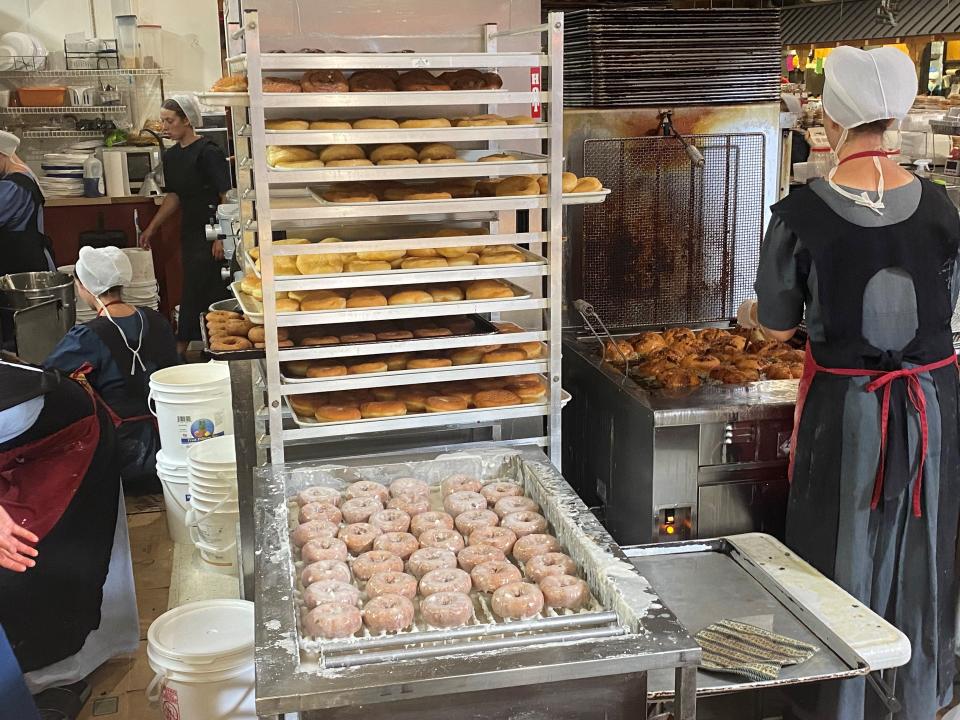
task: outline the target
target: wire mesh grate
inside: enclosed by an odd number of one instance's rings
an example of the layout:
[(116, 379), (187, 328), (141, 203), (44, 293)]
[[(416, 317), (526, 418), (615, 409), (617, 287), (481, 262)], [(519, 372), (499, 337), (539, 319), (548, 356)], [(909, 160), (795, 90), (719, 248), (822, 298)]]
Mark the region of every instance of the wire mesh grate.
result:
[(706, 322), (733, 317), (741, 301), (752, 296), (763, 229), (764, 167), (765, 137), (759, 133), (688, 136), (704, 157), (704, 166), (695, 167), (677, 138), (653, 137), (585, 140), (584, 145), (584, 174), (598, 177), (612, 192), (605, 203), (584, 207), (581, 254), (584, 297), (611, 328), (664, 324)]

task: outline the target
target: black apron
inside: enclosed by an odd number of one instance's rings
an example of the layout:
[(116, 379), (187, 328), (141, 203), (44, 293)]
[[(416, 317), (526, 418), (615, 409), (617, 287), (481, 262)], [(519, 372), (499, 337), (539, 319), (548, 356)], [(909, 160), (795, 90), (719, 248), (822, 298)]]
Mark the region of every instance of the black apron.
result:
[[(105, 317), (99, 317), (84, 324), (95, 333), (108, 349), (114, 362), (124, 377), (125, 383), (122, 391), (101, 391), (101, 397), (114, 413), (118, 448), (118, 461), (124, 483), (131, 483), (152, 478), (156, 476), (156, 454), (160, 447), (159, 433), (155, 418), (148, 409), (149, 375), (136, 363), (133, 375), (128, 372), (133, 362), (133, 354), (124, 342), (119, 329)], [(137, 308), (146, 327), (140, 350), (141, 358), (153, 358), (166, 339), (160, 331), (166, 321), (160, 314), (148, 308)]]
[(9, 182), (29, 192), (34, 205), (34, 211), (23, 230), (0, 229), (0, 275), (25, 272), (49, 271), (50, 267), (46, 253), (52, 258), (52, 245), (49, 238), (38, 229), (39, 215), (43, 208), (45, 199), (37, 183), (28, 175), (21, 173), (12, 173), (3, 177), (0, 182)]
[[(914, 646), (913, 660), (901, 670), (896, 693), (904, 705), (904, 719), (931, 716), (946, 694), (955, 674), (954, 646), (957, 581), (955, 568), (960, 510), (960, 425), (958, 419), (958, 374), (952, 345), (950, 279), (960, 244), (960, 218), (941, 187), (922, 179), (921, 201), (914, 215), (902, 223), (873, 228), (857, 226), (841, 218), (810, 188), (797, 189), (772, 209), (798, 238), (800, 273), (806, 277), (815, 266), (825, 334), (824, 342), (811, 343), (797, 408), (786, 540), (794, 551), (907, 634)], [(916, 294), (918, 323), (914, 338), (899, 351), (874, 347), (862, 335), (864, 293), (877, 272), (894, 269), (909, 274)], [(930, 448), (925, 458), (921, 449), (930, 430)], [(830, 717), (854, 718), (846, 709)]]

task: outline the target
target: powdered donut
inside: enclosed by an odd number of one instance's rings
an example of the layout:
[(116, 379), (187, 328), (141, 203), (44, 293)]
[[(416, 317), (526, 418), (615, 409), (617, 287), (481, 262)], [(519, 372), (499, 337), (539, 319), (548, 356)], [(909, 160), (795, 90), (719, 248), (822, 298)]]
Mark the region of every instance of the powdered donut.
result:
[(301, 547), (311, 540), (323, 537), (336, 537), (338, 530), (338, 525), (324, 520), (314, 520), (300, 524), (291, 534), (291, 540), (297, 547)]
[(444, 479), (441, 483), (441, 493), (444, 498), (453, 493), (461, 491), (480, 492), (482, 485), (478, 478), (462, 474), (455, 474)]
[(433, 570), (457, 568), (457, 557), (452, 551), (438, 547), (424, 547), (414, 552), (407, 561), (406, 568), (409, 573), (419, 579)]
[(429, 485), (425, 481), (410, 477), (399, 478), (391, 482), (389, 486), (389, 492), (391, 496), (396, 497), (400, 495), (414, 493), (412, 494), (429, 495), (430, 491)]
[(445, 512), (435, 511), (428, 511), (412, 516), (410, 532), (414, 535), (419, 538), (423, 532), (433, 529), (453, 530), (454, 526), (454, 518)]
[(499, 500), (505, 497), (518, 497), (523, 496), (523, 490), (518, 484), (510, 482), (495, 482), (486, 485), (481, 488), (480, 492), (487, 501), (490, 508), (494, 507)]
[(576, 573), (576, 565), (570, 557), (560, 552), (550, 552), (532, 557), (525, 565), (526, 575), (532, 580), (539, 583), (543, 579), (551, 575), (572, 575)]
[(467, 572), (471, 572), (476, 566), (486, 562), (497, 561), (505, 561), (506, 557), (501, 550), (491, 545), (481, 544), (467, 546), (457, 554), (457, 560), (460, 568)]
[(470, 574), (473, 584), (479, 591), (491, 593), (508, 584), (521, 581), (522, 576), (519, 569), (514, 565), (505, 561), (489, 561), (475, 566)]
[(519, 562), (528, 563), (533, 557), (547, 553), (560, 552), (560, 542), (554, 536), (547, 534), (530, 534), (518, 539), (513, 548), (513, 555)]
[(359, 580), (368, 580), (375, 574), (387, 572), (403, 572), (403, 561), (392, 553), (382, 550), (371, 550), (360, 555), (353, 563), (353, 573)]
[(312, 502), (330, 504), (339, 507), (342, 501), (341, 492), (333, 488), (321, 486), (311, 486), (303, 490), (298, 494), (297, 499), (298, 504), (302, 506)]
[(362, 618), (360, 610), (356, 607), (340, 603), (327, 603), (318, 606), (309, 611), (303, 620), (303, 630), (308, 636), (329, 639), (342, 638), (352, 636), (362, 628)]
[(305, 605), (311, 609), (319, 605), (327, 603), (341, 603), (357, 607), (360, 603), (360, 591), (351, 584), (335, 580), (326, 580), (313, 583), (305, 589), (303, 596)]
[(524, 511), (535, 512), (539, 512), (539, 506), (530, 498), (519, 496), (510, 496), (502, 498), (495, 503), (494, 507), (494, 511), (502, 518), (511, 513)]
[(387, 487), (379, 483), (371, 481), (360, 481), (350, 484), (345, 493), (347, 500), (361, 497), (375, 496), (383, 505), (389, 500), (390, 494)]
[(374, 574), (367, 582), (365, 589), (368, 597), (372, 598), (388, 594), (400, 595), (412, 600), (416, 596), (418, 585), (417, 579), (406, 573), (391, 571)]
[(502, 518), (502, 526), (511, 529), (519, 538), (527, 535), (544, 533), (547, 528), (547, 522), (545, 518), (538, 513), (526, 511), (511, 513)]
[(325, 503), (311, 502), (301, 506), (299, 513), (299, 519), (301, 523), (308, 522), (312, 520), (322, 520), (336, 524), (339, 524), (342, 520), (342, 512), (334, 505)]
[(411, 518), (406, 512), (396, 509), (386, 509), (377, 512), (371, 515), (369, 522), (374, 526), (385, 532), (398, 532), (405, 533), (409, 528)]
[(457, 568), (440, 568), (426, 573), (421, 579), (419, 585), (419, 592), (422, 597), (427, 597), (438, 592), (456, 592), (469, 593), (472, 588), (472, 581), (469, 573)]
[(414, 615), (414, 607), (410, 600), (403, 596), (391, 594), (385, 594), (370, 599), (363, 608), (363, 621), (372, 633), (395, 632), (408, 628), (412, 624)]
[(388, 509), (395, 509), (403, 511), (412, 518), (420, 514), (428, 512), (430, 508), (430, 502), (428, 496), (412, 493), (403, 493), (391, 498), (387, 505)]
[(588, 586), (582, 579), (569, 575), (550, 575), (542, 579), (539, 583), (546, 605), (551, 607), (575, 610), (579, 609), (587, 603), (590, 595)]
[(491, 603), (494, 613), (505, 619), (528, 619), (534, 617), (542, 611), (544, 604), (544, 595), (538, 587), (530, 583), (520, 582), (513, 582), (498, 588), (494, 591)]
[(312, 584), (326, 580), (334, 580), (346, 583), (350, 583), (352, 579), (351, 571), (345, 562), (337, 560), (322, 560), (310, 564), (305, 567), (301, 574), (301, 581), (304, 587), (308, 587)]
[(367, 522), (370, 516), (374, 513), (383, 509), (383, 505), (377, 497), (371, 496), (346, 500), (340, 508), (342, 513), (344, 522), (349, 523)]
[(436, 547), (446, 549), (454, 553), (458, 552), (466, 545), (463, 538), (457, 531), (439, 528), (434, 528), (426, 530), (420, 534), (419, 539), (422, 547)]
[(301, 553), (304, 562), (311, 563), (323, 560), (338, 560), (342, 561), (347, 559), (348, 553), (347, 547), (344, 542), (336, 538), (322, 537), (307, 542), (302, 548)]
[(455, 525), (457, 530), (462, 533), (465, 537), (469, 537), (473, 532), (481, 527), (493, 527), (499, 525), (499, 519), (495, 512), (484, 509), (482, 510), (471, 510), (457, 515), (455, 519)]
[(449, 628), (463, 626), (470, 622), (473, 615), (473, 602), (468, 595), (461, 593), (445, 593), (441, 592), (429, 596), (420, 603), (420, 610), (424, 620), (432, 627), (441, 628)]
[(374, 541), (383, 531), (369, 523), (353, 523), (340, 529), (338, 536), (346, 545), (350, 554), (357, 555), (364, 553), (372, 549)]
[[(374, 541), (374, 548), (392, 553), (404, 561), (408, 559), (420, 546), (416, 537), (410, 533), (404, 532), (389, 532), (377, 537)], [(400, 569), (402, 571), (402, 562)]]
[(506, 555), (510, 553), (517, 541), (517, 536), (513, 531), (505, 527), (488, 527), (477, 528), (469, 537), (469, 544), (474, 545), (483, 544), (490, 545), (497, 548)]
[(457, 491), (452, 493), (444, 498), (444, 510), (455, 517), (462, 513), (472, 510), (479, 510), (486, 509), (487, 505), (486, 499), (478, 492), (474, 491)]

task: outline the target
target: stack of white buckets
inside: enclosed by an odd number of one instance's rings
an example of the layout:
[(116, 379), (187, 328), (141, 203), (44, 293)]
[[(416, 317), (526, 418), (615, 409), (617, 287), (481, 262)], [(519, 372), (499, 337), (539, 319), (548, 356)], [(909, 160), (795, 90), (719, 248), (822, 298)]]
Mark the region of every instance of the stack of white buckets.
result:
[(158, 284), (156, 279), (152, 255), (151, 251), (139, 248), (122, 248), (122, 252), (126, 254), (131, 263), (132, 271), (131, 281), (122, 287), (122, 301), (140, 307), (146, 307), (156, 310), (159, 304)]
[(226, 364), (213, 362), (169, 367), (152, 374), (150, 380), (150, 408), (157, 416), (162, 450), (157, 455), (157, 474), (163, 486), (170, 535), (175, 542), (195, 545), (199, 551), (200, 559), (206, 569), (227, 574), (237, 574), (236, 531), (238, 517), (236, 464), (234, 446), (232, 409), (228, 368)]

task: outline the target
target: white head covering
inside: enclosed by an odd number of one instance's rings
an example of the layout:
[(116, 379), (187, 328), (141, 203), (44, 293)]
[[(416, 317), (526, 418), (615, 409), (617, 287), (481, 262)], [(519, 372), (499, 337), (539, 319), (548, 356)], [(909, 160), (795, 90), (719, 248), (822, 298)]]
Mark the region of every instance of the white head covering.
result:
[(169, 99), (175, 101), (180, 107), (187, 118), (191, 126), (195, 129), (203, 127), (203, 121), (201, 108), (195, 94), (177, 94), (171, 95)]
[(890, 119), (903, 120), (914, 102), (918, 89), (916, 67), (908, 55), (894, 48), (882, 48), (866, 51), (841, 45), (826, 58), (824, 65), (825, 82), (822, 98), (823, 109), (834, 122), (847, 129), (878, 120)]
[(0, 130), (0, 155), (11, 156), (17, 151), (20, 143), (20, 138), (17, 136), (9, 132)]

